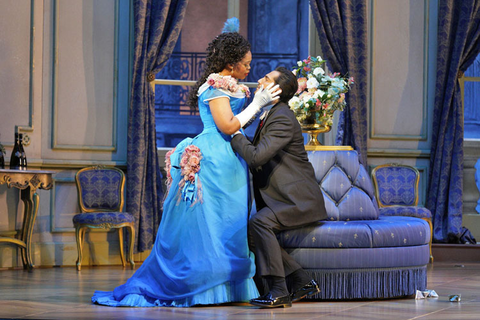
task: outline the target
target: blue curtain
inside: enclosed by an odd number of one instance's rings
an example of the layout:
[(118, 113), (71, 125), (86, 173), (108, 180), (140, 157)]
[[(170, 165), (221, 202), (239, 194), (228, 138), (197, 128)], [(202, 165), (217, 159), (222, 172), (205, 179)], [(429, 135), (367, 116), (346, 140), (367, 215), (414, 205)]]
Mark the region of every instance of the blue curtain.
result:
[(434, 234), (434, 242), (456, 242), (460, 236), (463, 204), (462, 200), (463, 190), (463, 112), (458, 78), (473, 62), (480, 51), (480, 0), (439, 0), (438, 27), (437, 69), (435, 102), (433, 116), (432, 141), (430, 163), (429, 186), (427, 201), (427, 207), (432, 211)]
[(311, 9), (319, 36), (323, 57), (326, 61), (331, 71), (355, 77), (355, 82), (347, 96), (347, 106), (340, 116), (336, 145), (351, 145), (359, 154), (360, 163), (367, 165), (367, 79), (367, 19), (366, 0), (310, 0)]
[(161, 201), (163, 197), (161, 182), (162, 177), (157, 155), (154, 93), (150, 83), (158, 72), (164, 67), (173, 50), (180, 33), (187, 5), (189, 0), (134, 0), (134, 48), (132, 90), (129, 111), (127, 157), (127, 211), (134, 215), (136, 226), (136, 244), (135, 251), (142, 252), (152, 247), (161, 218)]

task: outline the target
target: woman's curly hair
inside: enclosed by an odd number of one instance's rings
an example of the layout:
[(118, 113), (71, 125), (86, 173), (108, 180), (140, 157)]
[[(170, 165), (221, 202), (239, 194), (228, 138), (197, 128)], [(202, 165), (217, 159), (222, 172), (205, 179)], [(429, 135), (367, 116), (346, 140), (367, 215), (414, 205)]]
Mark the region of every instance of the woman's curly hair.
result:
[(204, 72), (200, 78), (189, 93), (187, 104), (195, 111), (198, 107), (198, 100), (197, 93), (199, 88), (206, 80), (211, 73), (219, 73), (229, 64), (234, 64), (242, 60), (245, 55), (249, 52), (251, 48), (250, 44), (243, 36), (236, 32), (227, 32), (219, 35), (210, 42), (206, 50), (207, 54), (205, 68)]

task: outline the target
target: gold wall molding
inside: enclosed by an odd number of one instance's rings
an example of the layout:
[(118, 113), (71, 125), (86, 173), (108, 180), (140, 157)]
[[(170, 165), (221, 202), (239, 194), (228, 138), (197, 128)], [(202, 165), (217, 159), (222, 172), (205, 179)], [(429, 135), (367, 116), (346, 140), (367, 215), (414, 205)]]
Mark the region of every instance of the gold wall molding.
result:
[(372, 140), (419, 141), (426, 141), (428, 138), (428, 125), (429, 121), (428, 108), (428, 95), (429, 81), (428, 76), (429, 56), (428, 52), (429, 46), (429, 0), (423, 0), (424, 4), (424, 24), (423, 29), (424, 33), (423, 46), (423, 92), (422, 115), (422, 122), (421, 133), (409, 135), (403, 134), (381, 134), (375, 132), (375, 108), (374, 99), (375, 89), (373, 83), (375, 64), (374, 38), (375, 32), (374, 24), (375, 10), (375, 0), (369, 0), (369, 15), (370, 23), (368, 32), (370, 40), (369, 47), (369, 80), (370, 86), (368, 98), (370, 126), (370, 134), (369, 138)]
[(430, 150), (412, 149), (390, 149), (372, 148), (367, 149), (367, 156), (370, 158), (376, 158), (380, 157), (381, 158), (430, 158)]
[(59, 144), (57, 141), (58, 133), (57, 122), (58, 124), (58, 103), (57, 99), (58, 83), (58, 50), (59, 52), (58, 43), (58, 28), (59, 12), (58, 8), (59, 4), (59, 0), (54, 0), (53, 5), (53, 64), (52, 77), (53, 75), (52, 98), (52, 138), (51, 146), (52, 150), (86, 151), (99, 152), (113, 152), (117, 150), (118, 138), (117, 132), (118, 112), (118, 96), (117, 92), (118, 82), (118, 57), (119, 9), (118, 0), (113, 1), (115, 5), (114, 10), (114, 50), (113, 67), (114, 73), (112, 77), (113, 93), (112, 110), (113, 108), (112, 121), (112, 144), (108, 146)]

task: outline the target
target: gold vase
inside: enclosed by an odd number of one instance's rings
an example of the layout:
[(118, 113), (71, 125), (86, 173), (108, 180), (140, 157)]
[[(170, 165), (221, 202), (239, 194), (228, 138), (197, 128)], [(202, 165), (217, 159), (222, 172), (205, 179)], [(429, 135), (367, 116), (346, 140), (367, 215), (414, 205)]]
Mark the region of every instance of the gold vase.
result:
[(329, 132), (331, 129), (331, 127), (325, 124), (317, 123), (313, 124), (303, 124), (301, 125), (302, 129), (302, 133), (303, 132), (308, 134), (308, 141), (306, 145), (305, 146), (315, 147), (322, 146), (322, 145), (318, 140), (318, 134), (323, 133)]
[(352, 146), (326, 146), (321, 144), (318, 140), (318, 134), (323, 133), (329, 132), (332, 128), (330, 126), (324, 123), (320, 122), (315, 117), (311, 116), (300, 122), (301, 127), (303, 133), (308, 133), (308, 140), (309, 140), (305, 146), (305, 151), (319, 151), (324, 150), (322, 151), (333, 150), (353, 150)]

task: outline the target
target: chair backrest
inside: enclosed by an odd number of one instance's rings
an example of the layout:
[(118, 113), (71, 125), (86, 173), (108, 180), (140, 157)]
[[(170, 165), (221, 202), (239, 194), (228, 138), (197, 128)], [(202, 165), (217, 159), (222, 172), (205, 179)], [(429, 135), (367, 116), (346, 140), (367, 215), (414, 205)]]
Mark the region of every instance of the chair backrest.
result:
[(368, 173), (364, 167), (359, 161), (357, 151), (339, 151), (308, 151), (308, 157), (315, 170), (315, 176), (324, 196), (326, 210), (329, 220), (338, 220), (342, 221), (357, 220), (373, 220), (378, 219), (379, 211), (372, 182)]
[(420, 175), (418, 170), (411, 166), (391, 163), (375, 167), (372, 171), (372, 178), (375, 188), (376, 196), (379, 207), (383, 207), (399, 205), (410, 206), (417, 206), (418, 202), (418, 187)]
[(82, 212), (119, 212), (123, 211), (124, 201), (124, 195), (125, 175), (120, 169), (113, 167), (95, 166), (81, 169), (76, 174), (76, 181), (79, 203), (80, 208)]

